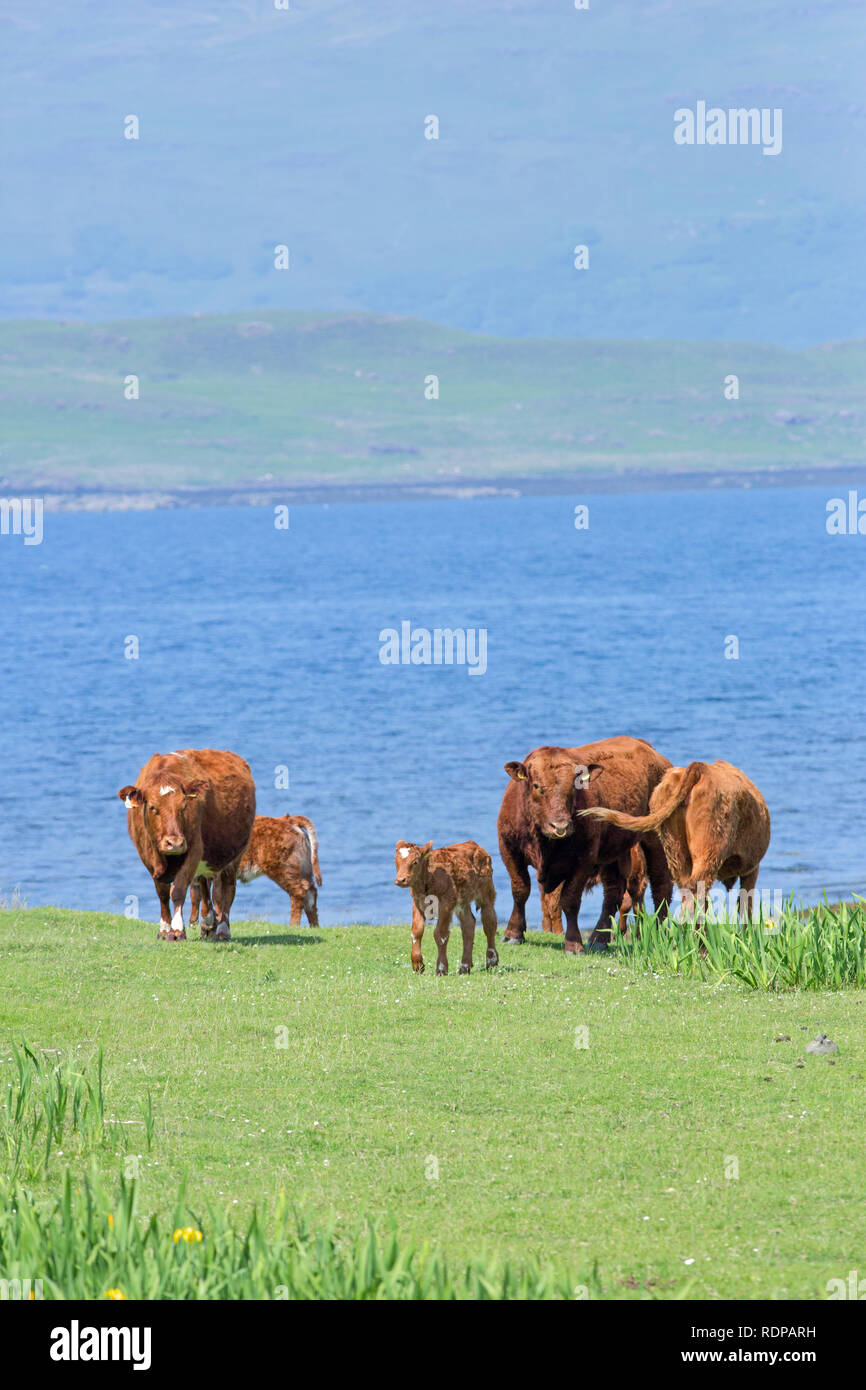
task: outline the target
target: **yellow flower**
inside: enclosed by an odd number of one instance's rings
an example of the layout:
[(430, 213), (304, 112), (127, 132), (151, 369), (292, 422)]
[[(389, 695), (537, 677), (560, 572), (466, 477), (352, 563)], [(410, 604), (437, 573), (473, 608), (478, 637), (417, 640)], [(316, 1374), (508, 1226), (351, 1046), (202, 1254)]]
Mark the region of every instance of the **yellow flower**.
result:
[(109, 1228), (113, 1228), (114, 1224), (114, 1219), (112, 1214), (108, 1213), (107, 1219)]
[(177, 1228), (173, 1234), (173, 1239), (175, 1243), (182, 1241), (189, 1243), (197, 1243), (202, 1241), (203, 1237), (202, 1232), (193, 1227)]
[(126, 1300), (127, 1298), (126, 1294), (119, 1288), (111, 1288), (104, 1293), (104, 1298), (116, 1301)]

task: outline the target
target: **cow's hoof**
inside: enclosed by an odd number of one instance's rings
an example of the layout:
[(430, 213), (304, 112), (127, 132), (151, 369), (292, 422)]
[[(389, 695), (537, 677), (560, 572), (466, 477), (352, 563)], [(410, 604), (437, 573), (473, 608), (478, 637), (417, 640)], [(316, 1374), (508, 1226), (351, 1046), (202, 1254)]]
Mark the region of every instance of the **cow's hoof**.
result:
[(609, 943), (605, 941), (590, 941), (587, 948), (589, 952), (600, 953), (606, 953), (609, 949)]
[(496, 968), (498, 966), (499, 960), (498, 955), (494, 952), (488, 952), (486, 962), (486, 969), (489, 970)]
[(585, 953), (585, 949), (581, 943), (566, 940), (564, 943), (564, 954), (581, 955)]
[(216, 926), (213, 939), (217, 941), (230, 941), (231, 937), (230, 928), (228, 922), (223, 922)]
[(181, 928), (176, 930), (174, 929), (170, 930), (167, 935), (167, 940), (172, 941), (187, 940), (185, 928)]
[(214, 925), (207, 925), (203, 923), (200, 932), (200, 939), (209, 940), (213, 939), (215, 930)]
[(470, 974), (471, 968), (470, 966), (461, 963), (458, 970), (458, 974), (462, 975), (466, 975)]
[(158, 941), (165, 941), (169, 939), (169, 928), (162, 929), (162, 928), (158, 931), (157, 938)]
[(525, 935), (517, 936), (511, 936), (505, 935), (502, 939), (501, 945), (520, 944), (524, 944), (525, 940)]

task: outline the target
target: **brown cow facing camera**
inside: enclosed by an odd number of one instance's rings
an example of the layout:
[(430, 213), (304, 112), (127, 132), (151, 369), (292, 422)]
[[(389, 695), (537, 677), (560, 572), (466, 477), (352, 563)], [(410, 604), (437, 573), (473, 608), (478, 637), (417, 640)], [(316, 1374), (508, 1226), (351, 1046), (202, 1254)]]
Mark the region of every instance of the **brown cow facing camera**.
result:
[(142, 767), (135, 784), (125, 786), (117, 793), (128, 809), (128, 831), (141, 859), (152, 876), (160, 904), (159, 938), (171, 941), (187, 938), (182, 915), (185, 895), (194, 878), (203, 876), (214, 879), (215, 926), (201, 933), (220, 941), (230, 940), (229, 912), (235, 895), (237, 869), (250, 836), (255, 816), (255, 785), (247, 762), (232, 752), (211, 749), (187, 750), (155, 755)]
[[(526, 904), (530, 891), (529, 866), (535, 869), (546, 924), (559, 920), (560, 907), (566, 922), (564, 952), (579, 955), (585, 948), (577, 922), (583, 891), (599, 877), (605, 890), (601, 912), (589, 945), (606, 947), (615, 917), (620, 911), (633, 870), (631, 851), (638, 841), (643, 851), (653, 900), (661, 918), (666, 914), (673, 883), (658, 834), (649, 829), (624, 829), (618, 820), (609, 825), (582, 818), (581, 810), (603, 805), (625, 813), (630, 826), (642, 824), (637, 818), (647, 813), (653, 791), (672, 764), (643, 739), (619, 736), (576, 747), (541, 746), (522, 760), (505, 764), (509, 778), (498, 817), (500, 853), (511, 881), (513, 908), (502, 942), (523, 942), (526, 930)], [(547, 905), (549, 895), (559, 892), (559, 903)]]
[(424, 970), (421, 943), (429, 910), (437, 915), (433, 933), (438, 950), (436, 975), (448, 974), (447, 948), (452, 914), (456, 909), (462, 932), (463, 950), (459, 973), (468, 974), (472, 968), (475, 926), (472, 902), (479, 908), (487, 944), (486, 969), (499, 965), (495, 942), (497, 926), (491, 856), (473, 840), (434, 850), (432, 840), (422, 846), (401, 840), (397, 842), (395, 855), (396, 885), (410, 887), (413, 901), (411, 958), (413, 969), (419, 973)]
[[(301, 925), (302, 912), (306, 912), (309, 925), (318, 927), (317, 904), (317, 888), (322, 882), (318, 856), (318, 844), (314, 823), (306, 816), (288, 814), (281, 817), (256, 816), (249, 842), (238, 868), (238, 877), (243, 884), (265, 875), (269, 877), (289, 895), (291, 902), (290, 926)], [(209, 925), (214, 921), (206, 879), (196, 879), (191, 886), (191, 926), (198, 920), (200, 900), (203, 907), (202, 922)]]

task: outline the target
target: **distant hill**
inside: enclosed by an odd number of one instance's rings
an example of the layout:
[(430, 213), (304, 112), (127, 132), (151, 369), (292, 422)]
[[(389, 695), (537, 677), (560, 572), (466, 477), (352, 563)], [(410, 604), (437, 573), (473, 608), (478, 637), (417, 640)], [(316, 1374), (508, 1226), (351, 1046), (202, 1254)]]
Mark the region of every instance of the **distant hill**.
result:
[[(89, 487), (137, 489), (263, 482), (400, 482), (622, 470), (695, 471), (859, 464), (866, 446), (866, 341), (839, 343), (797, 352), (750, 343), (498, 339), (395, 316), (270, 311), (228, 316), (130, 320), (101, 325), (45, 322), (0, 323), (0, 403), (3, 419), (0, 483), (6, 491), (26, 485), (44, 490)], [(739, 378), (739, 400), (725, 400), (724, 381), (732, 373)], [(140, 398), (125, 399), (124, 381), (136, 375)], [(438, 376), (439, 399), (425, 399), (425, 381)]]
[[(273, 0), (214, 0), (205, 6), (169, 0), (79, 0), (73, 5), (4, 0), (0, 73), (4, 122), (0, 316), (99, 320), (158, 315), (283, 309), (394, 312), (501, 336), (746, 340), (796, 346), (863, 335), (866, 25), (859, 0), (595, 0), (581, 12), (568, 0), (297, 0), (277, 11)], [(775, 158), (756, 147), (676, 146), (673, 112), (701, 101), (721, 106), (781, 109), (784, 144)], [(590, 247), (590, 270), (572, 267), (577, 243)], [(290, 270), (273, 269), (277, 244), (290, 247)], [(132, 113), (140, 122), (139, 140), (124, 139), (124, 119)], [(425, 140), (424, 121), (432, 113), (439, 118), (439, 140)]]

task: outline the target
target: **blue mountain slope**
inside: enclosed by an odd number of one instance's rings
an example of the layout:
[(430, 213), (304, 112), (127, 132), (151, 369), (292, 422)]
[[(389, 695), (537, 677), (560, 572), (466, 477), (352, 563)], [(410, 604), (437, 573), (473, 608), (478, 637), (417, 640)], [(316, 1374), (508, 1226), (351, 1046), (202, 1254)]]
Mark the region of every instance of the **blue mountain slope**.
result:
[[(269, 308), (362, 309), (410, 314), (478, 331), (509, 335), (758, 339), (793, 346), (862, 335), (866, 101), (861, 90), (866, 43), (862, 4), (835, 0), (794, 4), (787, 0), (590, 0), (589, 11), (575, 11), (572, 0), (293, 0), (287, 12), (268, 0), (200, 5), (99, 0), (60, 7), (5, 0), (3, 51), (3, 184), (0, 247), (6, 282), (0, 310), (6, 317), (108, 318)], [(783, 148), (775, 158), (754, 147), (675, 146), (673, 111), (698, 103), (783, 109)], [(574, 270), (571, 250), (580, 242), (590, 247), (590, 269)], [(273, 269), (273, 247), (289, 245), (291, 269)], [(140, 119), (140, 140), (123, 138), (124, 117)], [(424, 139), (424, 119), (439, 116), (440, 139)]]

